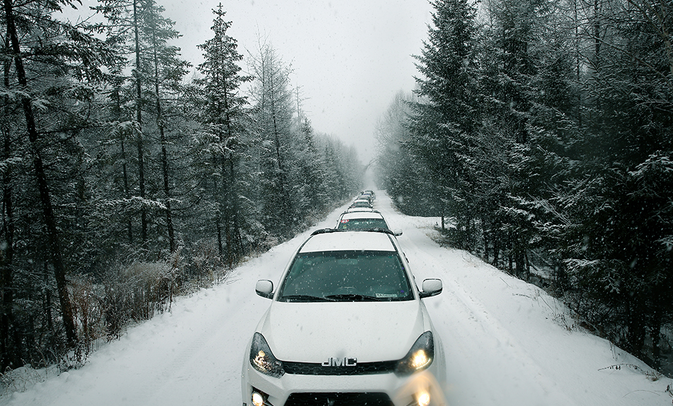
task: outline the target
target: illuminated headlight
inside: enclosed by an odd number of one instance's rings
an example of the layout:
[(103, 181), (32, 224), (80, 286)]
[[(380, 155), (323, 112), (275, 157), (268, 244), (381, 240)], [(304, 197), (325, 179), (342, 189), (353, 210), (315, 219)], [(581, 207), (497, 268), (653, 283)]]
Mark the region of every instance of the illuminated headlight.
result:
[(430, 394), (427, 390), (422, 390), (415, 395), (415, 405), (420, 406), (427, 406), (429, 405), (431, 400)]
[(432, 364), (434, 356), (434, 345), (432, 333), (428, 330), (418, 338), (405, 357), (397, 363), (395, 373), (402, 375), (406, 375), (426, 369)]
[(251, 400), (253, 406), (262, 406), (266, 405), (266, 400), (267, 396), (264, 394), (256, 390), (252, 391)]
[(280, 361), (276, 359), (264, 337), (259, 333), (256, 332), (253, 337), (250, 354), (250, 363), (256, 370), (264, 374), (275, 377), (280, 377), (284, 374), (284, 370)]

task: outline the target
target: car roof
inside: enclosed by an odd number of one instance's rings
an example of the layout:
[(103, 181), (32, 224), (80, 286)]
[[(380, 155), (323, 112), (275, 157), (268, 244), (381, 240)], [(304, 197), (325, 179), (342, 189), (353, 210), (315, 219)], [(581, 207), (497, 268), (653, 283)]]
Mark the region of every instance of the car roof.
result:
[(396, 248), (389, 234), (384, 232), (354, 231), (335, 231), (331, 229), (325, 232), (315, 233), (310, 237), (300, 249), (299, 253), (319, 252), (328, 251), (396, 251)]
[(354, 211), (350, 212), (342, 213), (341, 219), (383, 219), (383, 216), (379, 212), (375, 211)]
[(369, 207), (349, 207), (347, 210), (348, 213), (362, 212), (365, 213), (371, 213), (375, 211), (373, 208)]

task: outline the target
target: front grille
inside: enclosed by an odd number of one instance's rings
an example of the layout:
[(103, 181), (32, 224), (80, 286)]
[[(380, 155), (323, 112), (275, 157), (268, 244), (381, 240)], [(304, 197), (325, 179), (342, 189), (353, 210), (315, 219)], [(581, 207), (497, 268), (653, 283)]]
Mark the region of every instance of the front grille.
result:
[(384, 393), (295, 393), (290, 395), (284, 406), (393, 406), (393, 403), (388, 395)]
[(324, 366), (320, 363), (311, 363), (289, 362), (282, 362), (285, 372), (289, 374), (308, 375), (357, 375), (380, 374), (394, 372), (396, 367), (397, 361), (372, 362), (368, 363), (359, 363), (355, 366)]

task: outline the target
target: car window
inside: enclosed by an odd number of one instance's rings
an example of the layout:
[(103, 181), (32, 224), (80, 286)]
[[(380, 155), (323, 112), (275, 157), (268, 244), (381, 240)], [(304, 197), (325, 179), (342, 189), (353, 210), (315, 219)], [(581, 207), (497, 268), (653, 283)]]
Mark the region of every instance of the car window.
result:
[(337, 228), (341, 230), (363, 230), (382, 229), (387, 230), (388, 228), (384, 219), (342, 219), (339, 224)]
[(378, 251), (331, 251), (324, 252), (297, 254), (280, 288), (278, 300), (286, 302), (293, 301), (317, 302), (322, 301), (388, 301), (413, 300), (409, 279), (396, 252)]

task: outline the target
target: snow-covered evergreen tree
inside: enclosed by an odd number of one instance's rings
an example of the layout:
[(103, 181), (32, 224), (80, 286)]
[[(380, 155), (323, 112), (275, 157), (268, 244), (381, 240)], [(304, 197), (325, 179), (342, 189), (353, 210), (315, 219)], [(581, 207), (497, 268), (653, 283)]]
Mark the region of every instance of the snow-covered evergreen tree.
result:
[[(179, 49), (169, 43), (180, 35), (174, 28), (174, 22), (162, 16), (164, 9), (153, 0), (103, 0), (96, 9), (108, 19), (104, 26), (109, 42), (115, 44), (126, 58), (125, 62), (111, 71), (117, 75), (109, 93), (111, 130), (109, 140), (118, 143), (117, 156), (121, 163), (122, 175), (117, 177), (121, 184), (115, 190), (123, 189), (123, 196), (111, 196), (111, 200), (121, 205), (120, 210), (135, 212), (140, 218), (140, 238), (146, 249), (155, 250), (163, 247), (148, 243), (149, 232), (159, 233), (162, 237), (151, 241), (168, 241), (168, 251), (174, 251), (178, 245), (171, 205), (174, 197), (171, 185), (177, 183), (170, 178), (176, 174), (170, 168), (170, 161), (178, 158), (170, 155), (181, 133), (179, 126), (184, 120), (171, 120), (178, 113), (176, 101), (182, 91), (182, 80), (190, 64), (180, 59)], [(130, 218), (125, 222), (130, 242), (135, 234)], [(135, 163), (135, 171), (131, 170), (129, 162)], [(135, 156), (128, 150), (135, 145)], [(124, 66), (131, 66), (130, 77), (128, 71)], [(107, 143), (108, 148), (114, 145)]]
[(450, 213), (456, 220), (458, 233), (457, 240), (466, 247), (470, 228), (472, 203), (465, 191), (470, 180), (464, 158), (475, 134), (475, 129), (478, 122), (475, 95), (474, 43), (476, 32), (476, 7), (467, 0), (436, 0), (431, 3), (434, 8), (431, 25), (421, 55), (417, 56), (417, 67), (421, 75), (416, 79), (419, 101), (413, 104), (410, 126), (412, 140), (408, 145), (426, 164), (438, 184), (437, 193), (433, 200), (444, 203), (438, 214)]
[[(0, 322), (1, 367), (17, 367), (26, 362), (58, 361), (68, 351), (78, 348), (77, 327), (67, 280), (77, 265), (78, 253), (71, 247), (85, 240), (86, 221), (78, 217), (86, 207), (86, 185), (84, 181), (86, 158), (79, 136), (90, 125), (96, 110), (96, 93), (103, 76), (101, 65), (112, 60), (113, 55), (105, 44), (96, 37), (88, 27), (75, 25), (53, 18), (61, 8), (75, 6), (75, 1), (44, 1), (22, 2), (4, 0), (0, 16), (3, 27), (3, 43), (0, 56), (4, 66), (2, 92), (3, 179), (2, 278), (2, 316)], [(22, 315), (13, 314), (18, 300), (24, 303)], [(35, 337), (29, 344), (26, 337)], [(50, 309), (45, 315), (44, 306)]]
[(292, 190), (289, 177), (290, 169), (294, 159), (293, 142), (293, 114), (292, 91), (290, 85), (290, 67), (284, 63), (275, 50), (269, 45), (265, 44), (260, 47), (259, 54), (254, 57), (251, 68), (255, 78), (251, 92), (254, 139), (257, 148), (259, 169), (257, 181), (259, 186), (257, 198), (261, 215), (261, 222), (272, 235), (284, 239), (292, 235), (296, 217), (296, 207), (292, 198)]
[(211, 156), (202, 157), (213, 165), (204, 165), (204, 176), (213, 178), (215, 185), (207, 198), (219, 207), (214, 212), (213, 222), (217, 235), (220, 255), (229, 266), (235, 264), (245, 253), (241, 231), (249, 213), (244, 210), (245, 201), (241, 201), (244, 181), (242, 172), (248, 141), (244, 137), (249, 123), (246, 110), (246, 99), (240, 93), (240, 86), (252, 78), (241, 74), (241, 68), (238, 64), (244, 57), (237, 51), (237, 41), (226, 33), (232, 23), (224, 19), (226, 14), (221, 4), (212, 12), (216, 15), (212, 25), (213, 37), (198, 47), (204, 52), (204, 61), (197, 69), (205, 76), (196, 82), (203, 90), (199, 119), (204, 127), (200, 143), (203, 150), (198, 154), (206, 153)]
[(377, 174), (380, 187), (386, 190), (393, 200), (398, 208), (405, 213), (415, 215), (439, 215), (444, 219), (441, 209), (445, 206), (439, 201), (441, 197), (436, 188), (437, 174), (433, 174), (424, 163), (424, 160), (414, 154), (408, 122), (414, 95), (406, 95), (398, 93), (386, 112), (379, 120), (375, 134), (378, 146)]

